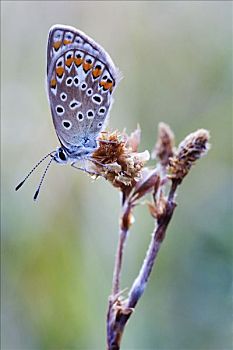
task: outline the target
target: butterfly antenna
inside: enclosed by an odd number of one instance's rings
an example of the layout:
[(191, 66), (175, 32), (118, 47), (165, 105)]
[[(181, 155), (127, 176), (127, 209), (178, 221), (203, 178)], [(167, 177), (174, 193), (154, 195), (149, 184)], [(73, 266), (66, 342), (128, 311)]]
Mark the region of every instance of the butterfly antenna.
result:
[(20, 189), (18, 188), (22, 188), (21, 187), (28, 178), (34, 171), (44, 160), (50, 156), (53, 156), (51, 155), (55, 152), (51, 152), (48, 154), (39, 161), (27, 175), (23, 180), (24, 181), (22, 181), (17, 185), (15, 189), (16, 191)]
[(34, 202), (37, 198), (42, 184), (44, 180), (46, 174), (51, 164), (54, 159), (53, 157), (52, 157), (47, 165), (45, 170), (42, 176), (38, 187), (35, 193), (33, 198), (34, 200)]

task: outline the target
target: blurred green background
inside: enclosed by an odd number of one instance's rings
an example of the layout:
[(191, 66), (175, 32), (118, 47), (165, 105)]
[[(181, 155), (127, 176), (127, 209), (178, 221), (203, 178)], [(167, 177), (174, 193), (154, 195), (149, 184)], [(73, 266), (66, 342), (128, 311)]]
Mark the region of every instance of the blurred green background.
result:
[[(141, 150), (152, 149), (156, 139), (157, 126), (160, 121), (168, 123), (174, 131), (178, 143), (189, 133), (201, 127), (210, 130), (212, 147), (207, 157), (198, 162), (179, 190), (178, 206), (162, 247), (147, 289), (125, 331), (121, 349), (127, 350), (170, 349), (221, 350), (232, 349), (232, 213), (231, 209), (232, 177), (232, 48), (231, 33), (232, 19), (232, 2), (126, 1), (1, 1), (1, 22), (2, 169), (2, 349), (48, 350), (89, 349), (97, 350), (105, 348), (105, 322), (108, 296), (110, 292), (118, 228), (119, 193), (102, 179), (94, 182), (83, 173), (54, 164), (49, 170), (37, 204), (32, 198), (43, 169), (39, 168), (18, 193), (14, 193), (14, 187), (40, 158), (58, 145), (45, 92), (46, 41), (50, 26), (57, 23), (73, 25), (90, 35), (108, 51), (124, 76), (115, 93), (115, 100), (108, 128), (132, 131), (139, 122), (142, 129)], [(153, 222), (144, 206), (136, 209), (136, 222), (129, 238), (124, 261), (122, 288), (130, 286), (142, 262), (153, 227)]]

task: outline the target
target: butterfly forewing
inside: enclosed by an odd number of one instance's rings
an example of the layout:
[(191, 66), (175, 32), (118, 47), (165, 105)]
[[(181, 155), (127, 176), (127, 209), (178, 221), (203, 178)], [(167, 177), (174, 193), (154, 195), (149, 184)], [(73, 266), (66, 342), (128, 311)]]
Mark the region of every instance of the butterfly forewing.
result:
[(96, 144), (96, 140), (105, 123), (112, 101), (112, 93), (116, 85), (118, 76), (118, 72), (110, 57), (100, 45), (96, 44), (93, 40), (83, 33), (74, 28), (60, 25), (57, 25), (51, 28), (49, 35), (47, 53), (47, 86), (49, 99), (54, 125), (59, 139), (63, 146), (67, 147), (72, 146), (83, 146), (88, 139), (88, 146), (92, 147)]

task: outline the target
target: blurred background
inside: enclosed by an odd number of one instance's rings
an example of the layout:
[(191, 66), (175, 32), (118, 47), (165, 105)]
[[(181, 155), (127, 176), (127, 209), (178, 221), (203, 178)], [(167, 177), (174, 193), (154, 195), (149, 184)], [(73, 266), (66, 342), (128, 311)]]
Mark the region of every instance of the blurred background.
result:
[[(129, 133), (140, 123), (142, 131), (141, 151), (152, 149), (156, 140), (157, 126), (160, 121), (168, 123), (174, 131), (178, 143), (189, 133), (199, 128), (210, 129), (212, 147), (207, 157), (198, 162), (182, 185), (177, 198), (178, 206), (161, 249), (147, 289), (126, 329), (122, 343), (122, 349), (131, 350), (161, 349), (232, 350), (232, 197), (232, 50), (231, 31), (232, 21), (231, 2), (138, 1), (1, 1), (1, 25), (2, 171), (2, 349), (42, 350), (99, 350), (105, 348), (105, 323), (108, 297), (110, 293), (113, 267), (118, 231), (119, 193), (102, 179), (94, 182), (84, 173), (74, 171), (71, 167), (51, 166), (37, 202), (33, 202), (32, 198), (43, 170), (42, 165), (18, 193), (14, 191), (15, 186), (41, 157), (58, 146), (45, 91), (45, 75), (47, 35), (50, 27), (57, 23), (71, 25), (87, 33), (107, 50), (124, 76), (116, 91), (109, 126), (110, 130), (126, 128)], [(129, 237), (124, 260), (122, 288), (130, 287), (143, 260), (153, 228), (153, 221), (144, 206), (136, 209), (136, 222)]]

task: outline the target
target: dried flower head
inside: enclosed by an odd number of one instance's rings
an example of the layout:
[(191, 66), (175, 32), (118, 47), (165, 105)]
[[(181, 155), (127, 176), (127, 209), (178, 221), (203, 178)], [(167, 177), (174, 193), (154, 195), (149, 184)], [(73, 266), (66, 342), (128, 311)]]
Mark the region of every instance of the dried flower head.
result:
[(180, 183), (182, 180), (188, 173), (191, 167), (195, 162), (198, 159), (203, 156), (208, 152), (209, 148), (209, 143), (208, 143), (210, 136), (208, 131), (204, 129), (200, 129), (190, 134), (182, 141), (178, 147), (176, 154), (170, 158), (169, 163), (169, 177), (174, 180), (175, 178)]
[(158, 159), (161, 165), (165, 167), (169, 164), (169, 158), (173, 156), (174, 150), (174, 136), (173, 132), (170, 127), (166, 124), (162, 122), (160, 122), (158, 126), (158, 139), (152, 152), (152, 158), (154, 159)]
[(92, 156), (92, 170), (99, 176), (103, 176), (115, 186), (124, 192), (128, 192), (136, 183), (141, 177), (141, 173), (144, 166), (145, 162), (149, 160), (149, 152), (145, 151), (141, 153), (137, 153), (136, 150), (139, 144), (140, 138), (138, 129), (129, 136), (125, 133), (120, 133), (116, 131), (112, 133), (108, 132), (102, 132), (99, 141), (99, 146)]

